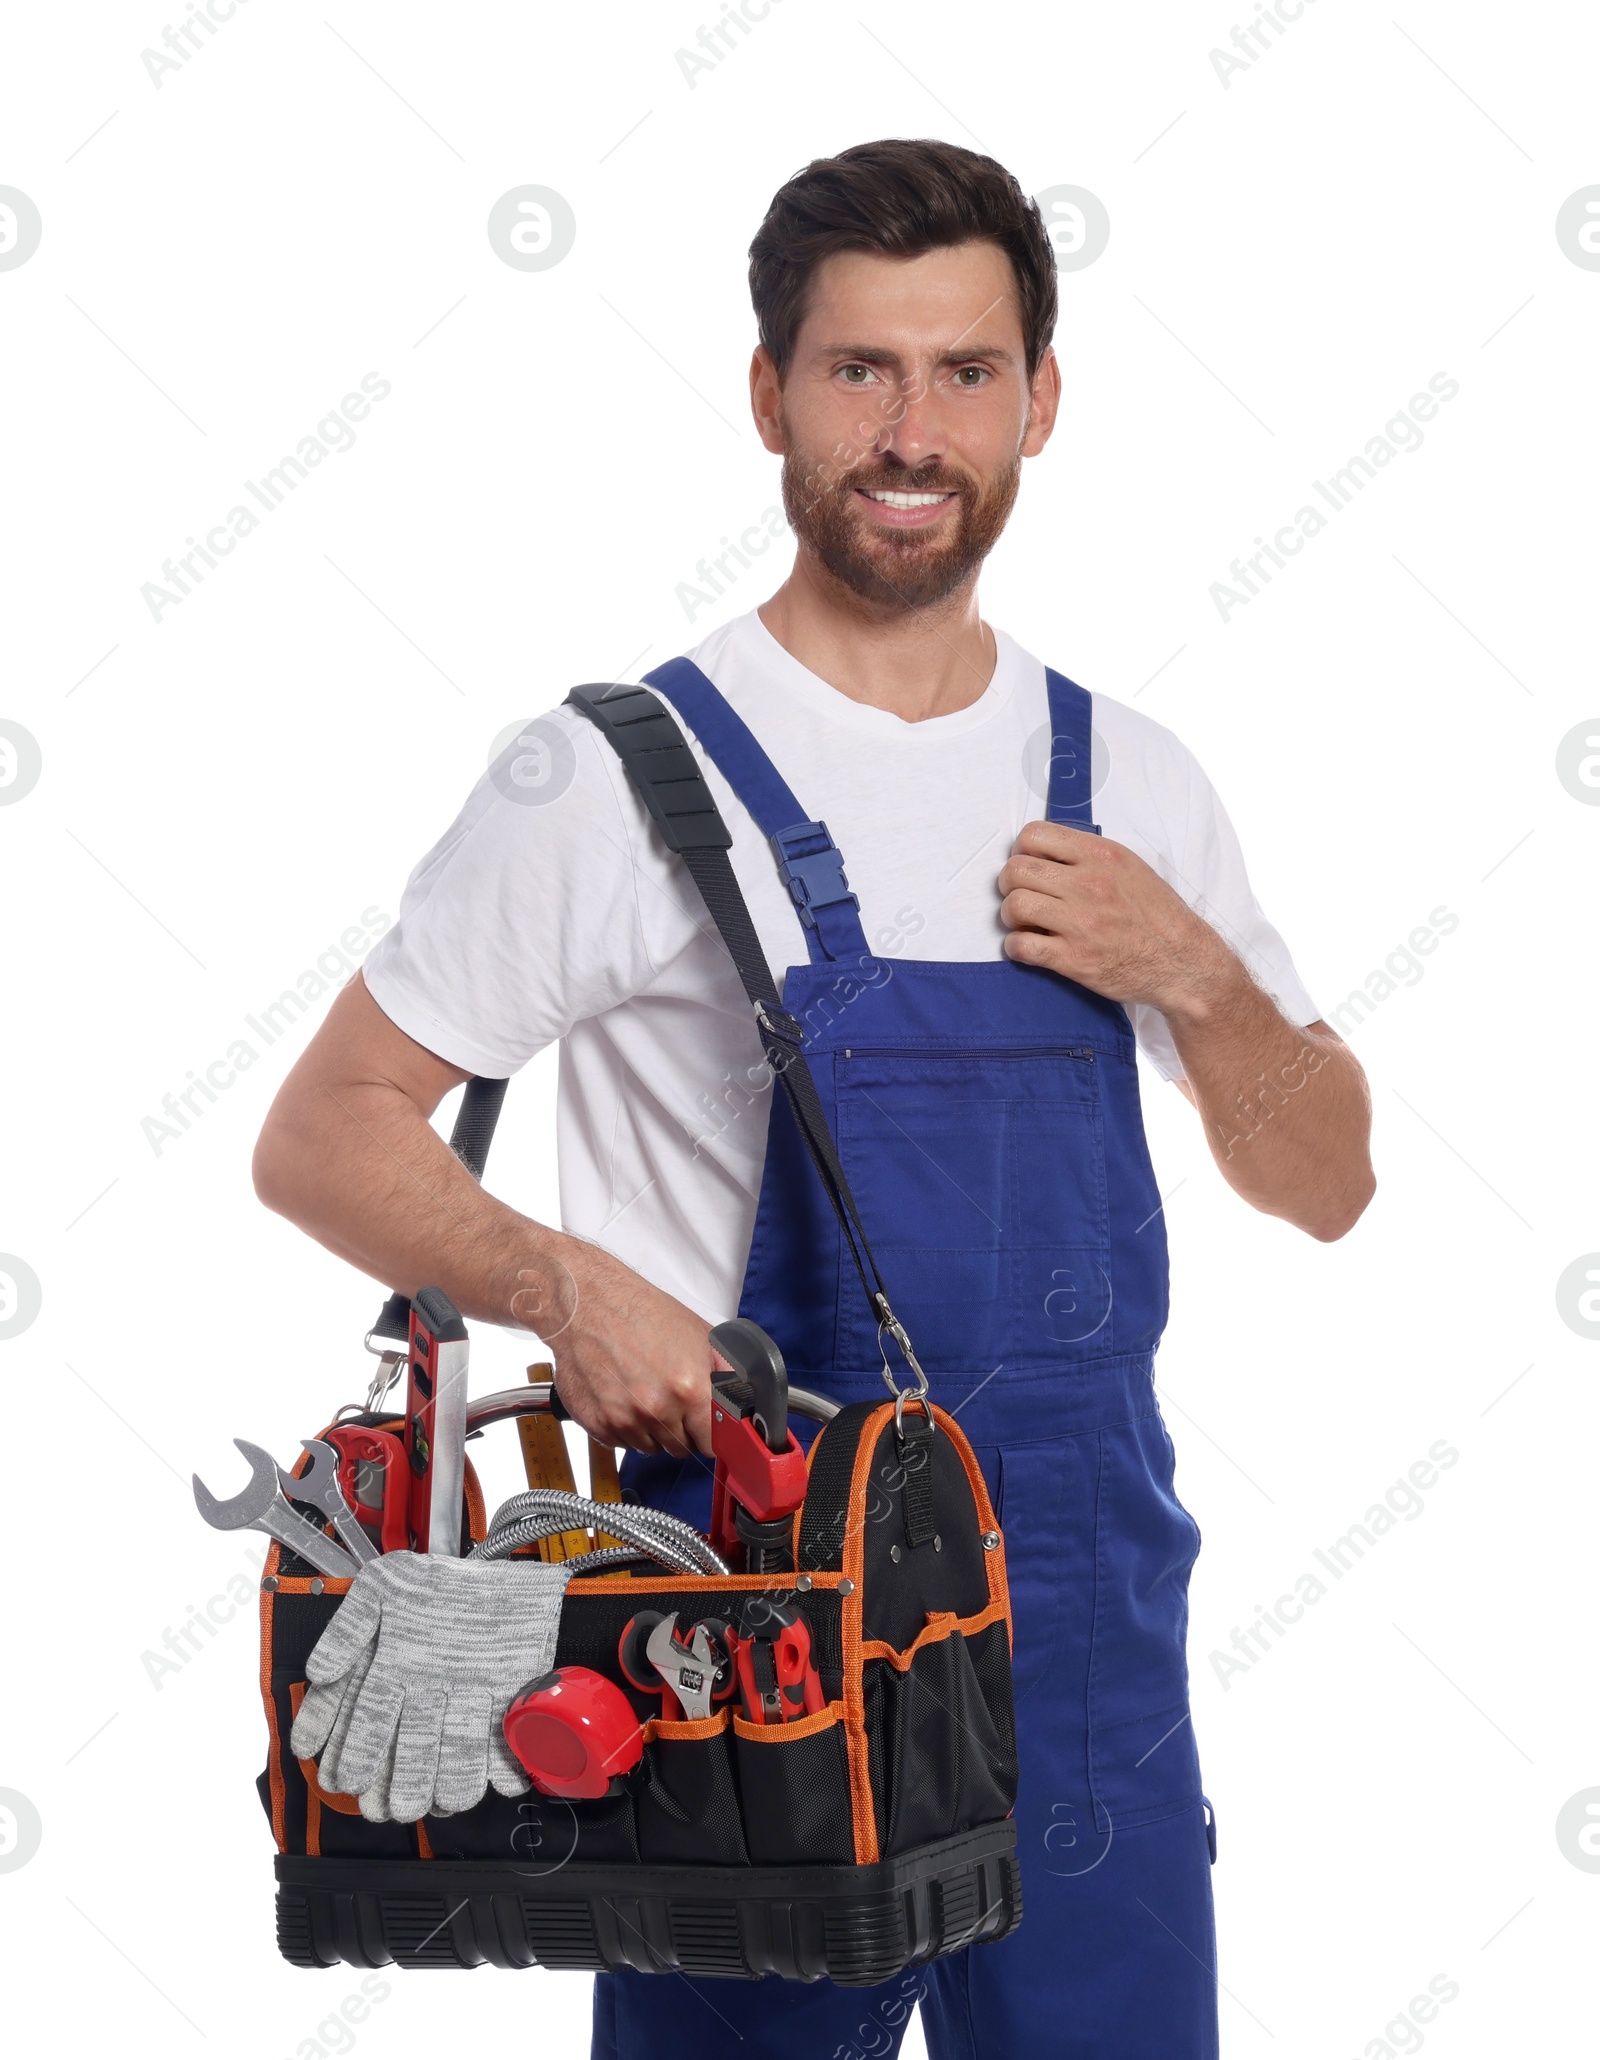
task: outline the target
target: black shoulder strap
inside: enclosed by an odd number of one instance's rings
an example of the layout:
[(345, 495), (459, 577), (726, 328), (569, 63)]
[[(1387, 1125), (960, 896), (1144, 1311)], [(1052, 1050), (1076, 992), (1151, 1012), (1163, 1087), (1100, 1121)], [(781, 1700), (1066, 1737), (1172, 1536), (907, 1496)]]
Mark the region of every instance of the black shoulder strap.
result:
[(784, 1088), (798, 1131), (836, 1214), (876, 1322), (890, 1332), (921, 1379), (909, 1342), (890, 1305), (803, 1051), (804, 1026), (784, 1008), (727, 853), (732, 839), (693, 753), (672, 714), (651, 690), (633, 685), (588, 685), (575, 688), (566, 699), (598, 728), (614, 749), (670, 850), (681, 856), (733, 961), (755, 1015), (766, 1059)]

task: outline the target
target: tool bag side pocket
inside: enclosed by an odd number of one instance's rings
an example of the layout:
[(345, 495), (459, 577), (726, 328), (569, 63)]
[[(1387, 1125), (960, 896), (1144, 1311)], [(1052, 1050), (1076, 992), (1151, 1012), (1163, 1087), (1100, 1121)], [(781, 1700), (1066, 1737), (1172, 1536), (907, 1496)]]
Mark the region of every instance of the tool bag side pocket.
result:
[[(307, 1684), (308, 1657), (348, 1593), (352, 1578), (324, 1577), (276, 1539), (268, 1547), (259, 1587), (260, 1688), (268, 1732), (268, 1758), (256, 1788), (280, 1853), (308, 1856), (392, 1858), (427, 1857), (427, 1832), (410, 1825), (368, 1822), (352, 1798), (332, 1798), (320, 1785), (314, 1763), (300, 1761), (292, 1751), (290, 1732)], [(483, 1538), (486, 1530), (484, 1497), (470, 1458), (464, 1465), (462, 1525), (466, 1545)], [(361, 1420), (370, 1427), (399, 1432), (403, 1421), (371, 1414)]]
[(732, 1729), (746, 1840), (751, 1862), (759, 1865), (854, 1864), (855, 1849), (843, 1703), (835, 1701), (813, 1715), (786, 1723), (754, 1725), (735, 1714)]
[(269, 1551), (261, 1592), (262, 1663), (261, 1686), (269, 1733), (268, 1765), (257, 1787), (280, 1851), (313, 1856), (408, 1858), (418, 1851), (412, 1826), (367, 1821), (354, 1798), (330, 1795), (320, 1784), (314, 1762), (299, 1760), (293, 1753), (290, 1733), (306, 1688), (306, 1658), (342, 1602), (350, 1580), (280, 1572), (279, 1567), (304, 1565), (275, 1541)]
[(903, 1653), (892, 1654), (880, 1645), (864, 1648), (864, 1707), (880, 1848), (888, 1857), (1007, 1816), (1015, 1801), (1017, 1762), (1009, 1721), (1009, 1696), (998, 1711), (983, 1690), (983, 1674), (1008, 1663), (1006, 1622), (998, 1615), (969, 1629), (952, 1617), (934, 1618), (925, 1634)]
[(704, 1719), (675, 1722), (652, 1719), (645, 1727), (644, 1761), (635, 1777), (635, 1816), (640, 1860), (645, 1863), (681, 1863), (691, 1865), (740, 1865), (749, 1859), (732, 1759), (729, 1711), (725, 1708)]
[(847, 1727), (857, 1814), (857, 1860), (886, 1858), (1008, 1818), (1016, 1798), (1017, 1768), (1010, 1657), (1010, 1606), (1003, 1545), (978, 1462), (956, 1420), (935, 1405), (928, 1431), (902, 1438), (893, 1404), (856, 1404), (831, 1421), (816, 1442), (799, 1544), (812, 1563), (838, 1563), (850, 1588), (842, 1619)]

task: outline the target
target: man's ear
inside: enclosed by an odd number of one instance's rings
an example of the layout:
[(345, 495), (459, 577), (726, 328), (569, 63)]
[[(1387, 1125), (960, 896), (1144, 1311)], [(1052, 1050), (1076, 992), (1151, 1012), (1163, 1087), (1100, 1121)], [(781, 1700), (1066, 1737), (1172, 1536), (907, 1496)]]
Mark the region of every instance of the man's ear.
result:
[(774, 360), (764, 344), (758, 344), (753, 353), (750, 369), (750, 393), (752, 416), (764, 446), (772, 455), (787, 455), (782, 426), (782, 381)]
[(1029, 416), (1021, 447), (1021, 456), (1030, 457), (1040, 454), (1053, 432), (1059, 410), (1062, 384), (1058, 359), (1052, 346), (1047, 348), (1031, 382)]

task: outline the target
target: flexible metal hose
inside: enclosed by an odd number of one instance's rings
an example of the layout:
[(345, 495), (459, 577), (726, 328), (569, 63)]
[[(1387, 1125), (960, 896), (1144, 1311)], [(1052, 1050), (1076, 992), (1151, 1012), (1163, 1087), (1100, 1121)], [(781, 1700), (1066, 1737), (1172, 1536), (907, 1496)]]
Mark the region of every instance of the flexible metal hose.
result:
[[(546, 1514), (530, 1516), (514, 1524), (500, 1527), (474, 1548), (471, 1557), (478, 1559), (498, 1559), (506, 1557), (542, 1538), (571, 1529), (571, 1518)], [(698, 1576), (708, 1571), (697, 1558), (692, 1557), (674, 1542), (650, 1537), (641, 1530), (636, 1534), (634, 1526), (618, 1523), (610, 1535), (633, 1539), (622, 1548), (628, 1558), (652, 1557), (673, 1572)], [(574, 1562), (562, 1562), (570, 1567)]]
[(670, 1540), (702, 1564), (707, 1573), (725, 1573), (729, 1571), (707, 1541), (692, 1525), (666, 1512), (637, 1505), (605, 1502), (567, 1490), (542, 1487), (519, 1492), (500, 1505), (490, 1526), (491, 1533), (536, 1514), (562, 1515), (568, 1528), (584, 1527), (623, 1537), (625, 1532), (613, 1517), (637, 1528), (643, 1526), (652, 1539)]
[(508, 1499), (496, 1512), (487, 1537), (474, 1547), (471, 1556), (482, 1559), (498, 1559), (529, 1543), (559, 1531), (586, 1528), (613, 1536), (657, 1559), (675, 1571), (693, 1574), (727, 1575), (729, 1568), (696, 1529), (665, 1512), (630, 1505), (602, 1502), (569, 1491), (543, 1488), (526, 1491)]
[(561, 1562), (563, 1570), (574, 1577), (603, 1571), (608, 1567), (638, 1562), (642, 1558), (654, 1556), (631, 1544), (599, 1548)]

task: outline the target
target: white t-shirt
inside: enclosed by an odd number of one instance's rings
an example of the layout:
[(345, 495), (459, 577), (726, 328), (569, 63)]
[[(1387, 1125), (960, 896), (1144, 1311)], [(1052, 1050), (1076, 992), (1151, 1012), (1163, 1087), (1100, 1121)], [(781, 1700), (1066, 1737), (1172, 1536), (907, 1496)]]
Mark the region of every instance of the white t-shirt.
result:
[[(527, 728), (474, 787), (455, 823), (411, 874), (396, 923), (365, 961), (365, 981), (381, 1009), (408, 1035), (452, 1064), (492, 1078), (510, 1076), (550, 1042), (561, 1039), (557, 1124), (562, 1221), (715, 1322), (735, 1312), (759, 1194), (770, 1087), (729, 1121), (730, 1088), (766, 1077), (754, 1024), (736, 973), (688, 875), (662, 843), (612, 748), (587, 720), (563, 706)], [(718, 629), (690, 654), (748, 725), (811, 818), (825, 820), (842, 855), (871, 951), (879, 957), (978, 962), (1002, 955), (996, 878), (1023, 823), (1042, 818), (1050, 752), (1045, 667), (999, 631), (996, 670), (982, 696), (960, 712), (915, 723), (851, 700), (798, 663), (752, 612)], [(1141, 714), (1096, 694), (1093, 702), (1095, 815), (1104, 835), (1135, 851), (1220, 932), (1293, 1023), (1318, 1019), (1283, 941), (1255, 903), (1234, 831), (1203, 771), (1175, 736)], [(802, 931), (764, 836), (695, 743), (713, 794), (733, 836), (731, 858), (775, 976), (807, 957)], [(1166, 1078), (1182, 1072), (1163, 1017), (1141, 1006), (1132, 1011), (1138, 1043)]]

